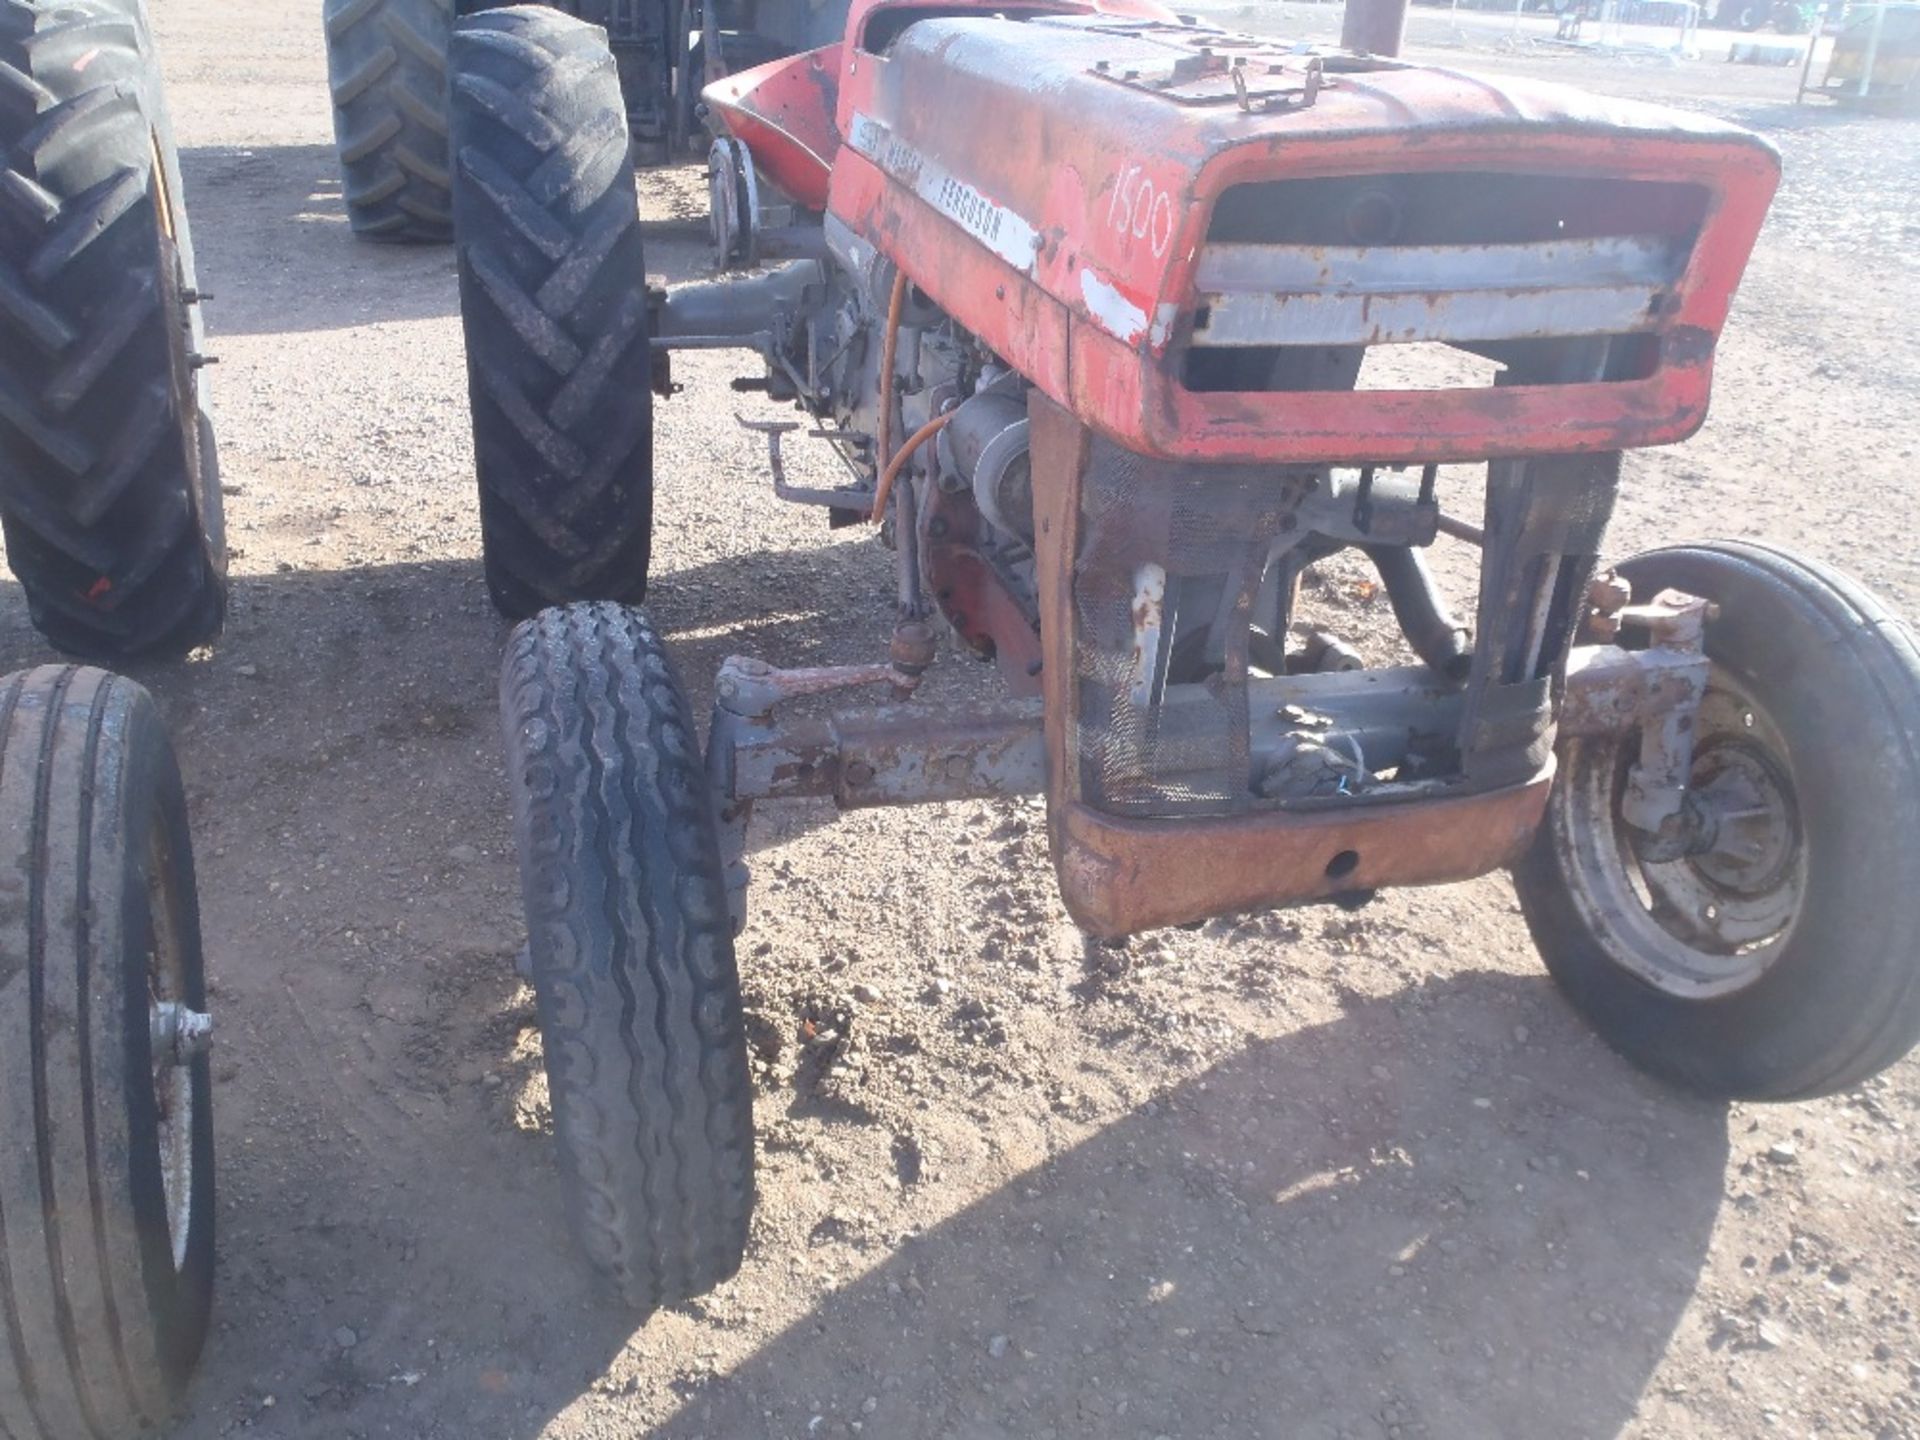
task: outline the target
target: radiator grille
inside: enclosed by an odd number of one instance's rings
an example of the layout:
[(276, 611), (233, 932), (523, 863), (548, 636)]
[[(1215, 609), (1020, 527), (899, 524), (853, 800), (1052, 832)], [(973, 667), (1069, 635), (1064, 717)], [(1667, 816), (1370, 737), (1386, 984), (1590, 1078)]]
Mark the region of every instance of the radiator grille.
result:
[[(1272, 542), (1288, 527), (1311, 482), (1266, 468), (1180, 465), (1149, 460), (1097, 439), (1090, 448), (1072, 576), (1076, 756), (1081, 799), (1121, 815), (1222, 814), (1251, 808), (1247, 679), (1247, 620)], [(1181, 677), (1175, 642), (1194, 627), (1181, 608), (1194, 594), (1229, 612), (1224, 661), (1201, 681)]]

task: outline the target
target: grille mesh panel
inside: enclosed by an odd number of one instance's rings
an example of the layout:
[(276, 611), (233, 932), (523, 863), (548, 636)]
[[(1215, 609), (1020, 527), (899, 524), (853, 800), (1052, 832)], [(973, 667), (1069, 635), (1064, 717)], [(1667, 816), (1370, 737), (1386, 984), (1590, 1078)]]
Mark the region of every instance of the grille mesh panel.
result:
[[(1075, 736), (1081, 798), (1108, 812), (1133, 816), (1237, 813), (1254, 805), (1248, 748), (1247, 655), (1248, 624), (1264, 564), (1274, 541), (1289, 525), (1311, 481), (1269, 469), (1174, 464), (1147, 460), (1097, 438), (1090, 448), (1073, 569)], [(1217, 619), (1222, 636), (1213, 642), (1224, 663), (1199, 664), (1207, 619)]]

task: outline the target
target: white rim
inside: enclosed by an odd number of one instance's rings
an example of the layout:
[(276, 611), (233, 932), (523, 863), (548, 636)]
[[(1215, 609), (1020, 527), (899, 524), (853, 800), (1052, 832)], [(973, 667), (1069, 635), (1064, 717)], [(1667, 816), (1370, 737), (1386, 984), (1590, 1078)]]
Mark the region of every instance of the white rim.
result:
[(164, 874), (164, 846), (156, 839), (150, 874), (150, 907), (153, 931), (147, 971), (149, 1036), (162, 1038), (151, 1041), (150, 1076), (157, 1123), (158, 1154), (174, 1270), (184, 1267), (193, 1218), (194, 1065), (179, 1056), (170, 1038), (179, 1012), (186, 1007), (185, 980), (171, 909), (159, 877)]

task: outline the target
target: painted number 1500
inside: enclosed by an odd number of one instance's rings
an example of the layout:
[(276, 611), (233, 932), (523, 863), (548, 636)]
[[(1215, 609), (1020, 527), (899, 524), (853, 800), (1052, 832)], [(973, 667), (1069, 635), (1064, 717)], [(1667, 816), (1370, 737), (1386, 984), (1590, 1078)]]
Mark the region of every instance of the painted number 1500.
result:
[(1163, 256), (1170, 245), (1175, 225), (1172, 201), (1167, 192), (1155, 186), (1138, 165), (1130, 166), (1123, 172), (1114, 188), (1108, 221), (1117, 232), (1148, 243), (1155, 258)]

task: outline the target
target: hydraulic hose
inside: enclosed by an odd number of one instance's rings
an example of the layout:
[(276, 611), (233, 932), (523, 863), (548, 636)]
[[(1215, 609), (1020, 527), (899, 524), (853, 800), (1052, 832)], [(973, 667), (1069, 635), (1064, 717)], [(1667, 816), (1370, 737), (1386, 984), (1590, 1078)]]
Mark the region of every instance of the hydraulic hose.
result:
[(881, 477), (870, 519), (877, 524), (884, 515), (885, 501), (890, 489), (893, 457), (891, 448), (894, 395), (894, 375), (899, 327), (909, 282), (904, 270), (897, 269), (891, 292), (884, 333), (881, 366), (876, 461)]
[[(881, 473), (869, 519), (875, 523), (882, 521), (893, 486), (906, 463), (922, 445), (950, 422), (955, 412), (949, 411), (933, 418), (913, 433), (894, 455)], [(912, 543), (908, 537), (901, 537), (900, 544)]]
[(1382, 578), (1396, 618), (1411, 647), (1422, 662), (1453, 683), (1464, 679), (1471, 662), (1467, 633), (1449, 613), (1420, 551), (1402, 546), (1370, 545), (1363, 547)]

